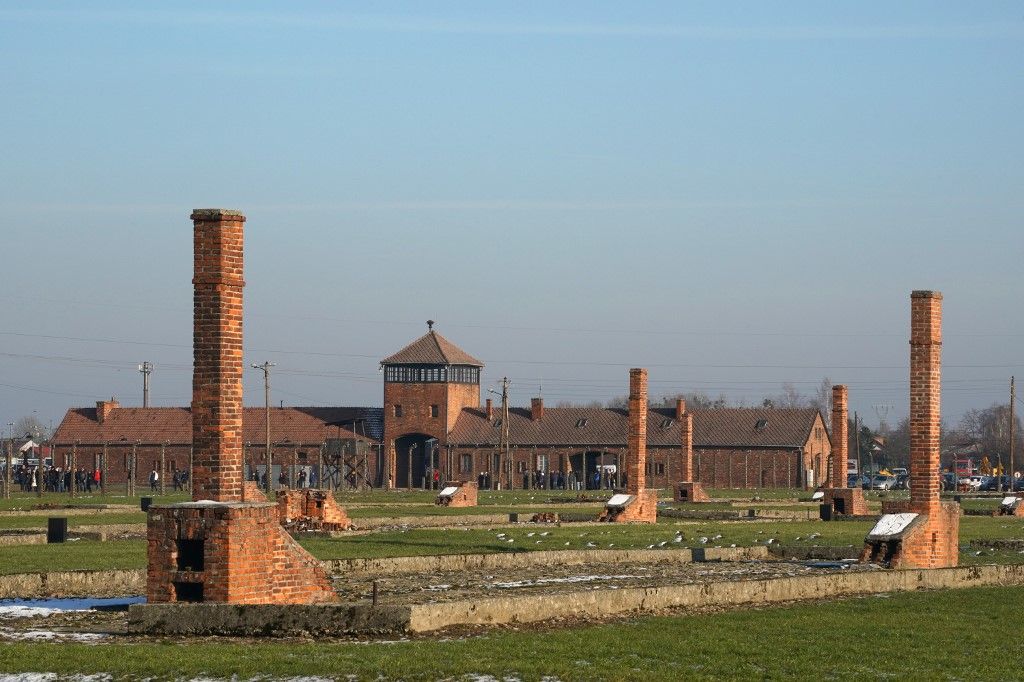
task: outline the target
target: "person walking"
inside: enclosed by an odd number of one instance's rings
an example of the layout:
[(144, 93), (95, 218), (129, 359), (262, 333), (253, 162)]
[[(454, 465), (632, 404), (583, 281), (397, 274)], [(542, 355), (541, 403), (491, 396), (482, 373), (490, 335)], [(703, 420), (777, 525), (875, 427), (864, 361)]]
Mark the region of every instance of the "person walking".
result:
[(151, 489), (151, 492), (156, 493), (159, 481), (159, 474), (156, 469), (152, 469), (149, 477), (149, 481)]

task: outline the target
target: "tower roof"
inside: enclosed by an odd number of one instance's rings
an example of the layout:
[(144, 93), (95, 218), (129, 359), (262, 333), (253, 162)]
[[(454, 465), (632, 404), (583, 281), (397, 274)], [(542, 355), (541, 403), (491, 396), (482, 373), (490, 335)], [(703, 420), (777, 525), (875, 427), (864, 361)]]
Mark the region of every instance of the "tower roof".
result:
[(429, 332), (411, 343), (396, 353), (382, 360), (381, 365), (400, 364), (459, 365), (465, 365), (483, 367), (484, 363), (470, 355), (446, 339), (431, 328)]

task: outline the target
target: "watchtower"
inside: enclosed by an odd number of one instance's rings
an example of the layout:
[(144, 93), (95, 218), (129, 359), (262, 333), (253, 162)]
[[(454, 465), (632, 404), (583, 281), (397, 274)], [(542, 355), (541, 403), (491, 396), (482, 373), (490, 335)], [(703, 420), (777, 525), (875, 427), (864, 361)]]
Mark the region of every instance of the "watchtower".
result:
[(439, 470), (439, 481), (451, 472), (444, 471), (442, 456), (447, 437), (463, 407), (480, 407), (480, 376), (483, 363), (460, 349), (433, 329), (434, 321), (428, 320), (428, 333), (380, 362), (384, 378), (384, 446), (386, 451), (384, 483), (387, 488), (419, 486), (432, 482), (434, 470)]

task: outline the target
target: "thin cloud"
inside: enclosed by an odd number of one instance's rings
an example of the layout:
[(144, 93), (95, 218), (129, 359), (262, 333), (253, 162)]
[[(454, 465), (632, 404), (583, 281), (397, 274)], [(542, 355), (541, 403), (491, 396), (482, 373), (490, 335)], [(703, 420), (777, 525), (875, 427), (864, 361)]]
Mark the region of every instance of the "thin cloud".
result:
[(73, 22), (180, 26), (263, 27), (282, 27), (339, 31), (479, 35), (629, 38), (656, 38), (729, 41), (901, 40), (916, 39), (969, 40), (1001, 38), (1024, 39), (1024, 23), (1005, 23), (869, 25), (743, 26), (568, 23), (500, 23), (407, 16), (323, 13), (250, 12), (142, 10), (105, 11), (65, 9), (61, 10), (11, 9), (0, 11), (0, 22)]

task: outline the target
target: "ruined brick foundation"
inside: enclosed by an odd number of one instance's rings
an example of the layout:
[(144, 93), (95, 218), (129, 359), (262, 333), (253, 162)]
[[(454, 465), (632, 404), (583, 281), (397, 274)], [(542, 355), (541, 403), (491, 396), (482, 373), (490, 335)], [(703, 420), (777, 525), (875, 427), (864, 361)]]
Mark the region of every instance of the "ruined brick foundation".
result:
[(215, 502), (203, 501), (151, 508), (148, 519), (147, 603), (187, 602), (220, 602), (244, 604), (286, 604), (329, 603), (337, 600), (328, 575), (319, 562), (305, 551), (280, 525), (277, 505), (269, 503)]
[(450, 496), (445, 496), (439, 495), (435, 502), (436, 505), (455, 508), (474, 507), (478, 505), (478, 485), (474, 482), (453, 481), (445, 484), (444, 488), (457, 488), (456, 492)]
[(872, 514), (867, 505), (863, 489), (859, 488), (829, 488), (824, 491), (823, 503), (831, 506), (835, 515), (852, 516), (871, 516)]
[(625, 507), (606, 507), (597, 520), (602, 522), (625, 523), (657, 523), (657, 489), (645, 489), (635, 493), (627, 493), (635, 498)]
[(678, 482), (674, 488), (673, 500), (677, 502), (694, 502), (698, 503), (711, 501), (711, 499), (704, 490), (700, 482)]
[(317, 489), (279, 490), (277, 498), (280, 523), (288, 529), (301, 530), (342, 531), (351, 529), (353, 525), (346, 512), (336, 501), (332, 492)]

